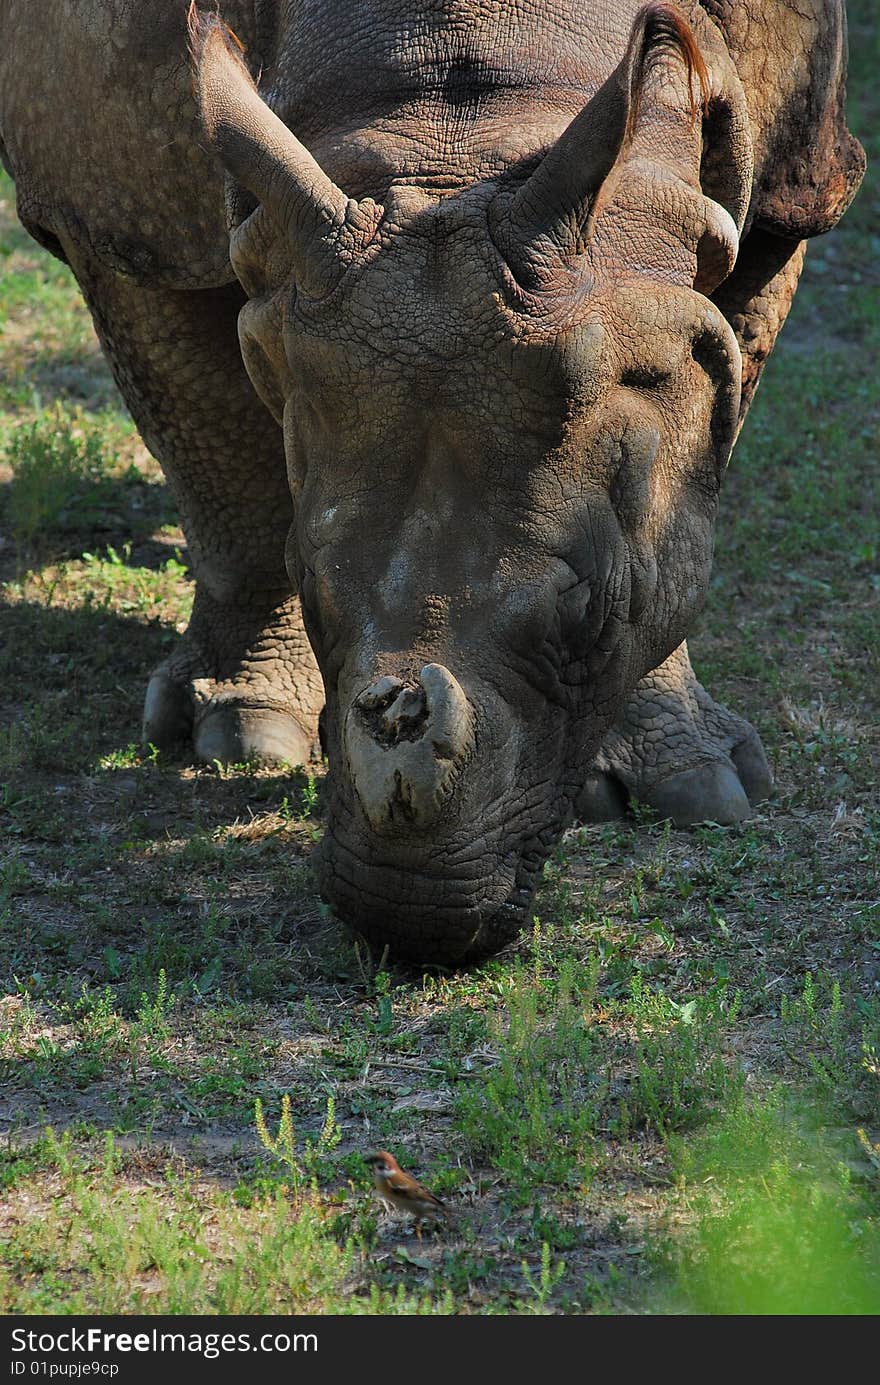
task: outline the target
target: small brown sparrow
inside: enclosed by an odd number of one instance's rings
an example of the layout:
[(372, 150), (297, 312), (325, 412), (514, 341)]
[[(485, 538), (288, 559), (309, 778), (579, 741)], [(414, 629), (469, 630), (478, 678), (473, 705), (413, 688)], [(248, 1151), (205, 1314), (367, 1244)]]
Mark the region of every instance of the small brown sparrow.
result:
[(414, 1219), (417, 1235), (421, 1240), (421, 1223), (426, 1220), (445, 1220), (450, 1214), (443, 1202), (414, 1178), (401, 1169), (394, 1157), (387, 1151), (381, 1150), (364, 1158), (365, 1162), (372, 1168), (375, 1186), (379, 1196), (390, 1209), (407, 1214)]

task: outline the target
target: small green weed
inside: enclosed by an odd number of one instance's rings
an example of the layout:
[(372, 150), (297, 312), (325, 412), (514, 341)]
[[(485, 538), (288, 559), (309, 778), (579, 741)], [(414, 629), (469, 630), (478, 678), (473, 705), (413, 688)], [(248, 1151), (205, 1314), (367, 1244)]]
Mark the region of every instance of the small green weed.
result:
[(794, 1057), (809, 1070), (811, 1094), (818, 1100), (854, 1112), (859, 1118), (880, 1121), (880, 1085), (870, 1080), (870, 1064), (864, 1061), (880, 1044), (880, 1005), (876, 998), (857, 994), (844, 996), (840, 982), (836, 977), (806, 973), (800, 995), (782, 998), (780, 1008), (783, 1029)]
[(551, 1262), (551, 1252), (549, 1242), (543, 1241), (541, 1249), (541, 1258), (539, 1271), (536, 1275), (524, 1260), (521, 1265), (523, 1276), (533, 1296), (519, 1305), (519, 1311), (526, 1314), (545, 1315), (552, 1311), (550, 1304), (551, 1296), (565, 1273), (565, 1261)]
[(255, 1100), (255, 1123), (260, 1142), (278, 1166), (285, 1170), (294, 1197), (300, 1197), (306, 1189), (316, 1187), (318, 1176), (326, 1161), (332, 1157), (341, 1140), (341, 1130), (336, 1119), (334, 1096), (328, 1094), (324, 1123), (317, 1137), (306, 1139), (302, 1151), (298, 1151), (290, 1094), (284, 1093), (281, 1099), (281, 1108), (277, 1133), (273, 1135), (266, 1120), (261, 1098)]
[(301, 815), (303, 819), (308, 819), (314, 814), (319, 800), (319, 790), (315, 776), (309, 772), (306, 777), (304, 786), (301, 791)]

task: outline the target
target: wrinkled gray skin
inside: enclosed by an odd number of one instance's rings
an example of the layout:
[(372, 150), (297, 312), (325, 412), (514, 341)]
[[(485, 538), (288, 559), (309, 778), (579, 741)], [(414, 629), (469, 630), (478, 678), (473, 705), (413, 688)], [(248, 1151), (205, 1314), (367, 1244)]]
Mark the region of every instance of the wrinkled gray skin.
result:
[[(200, 759), (308, 759), (326, 697), (322, 733), (329, 760), (329, 819), (319, 867), (324, 896), (367, 936), (418, 960), (463, 961), (502, 945), (517, 929), (539, 866), (566, 821), (616, 815), (633, 795), (680, 822), (740, 820), (771, 785), (757, 735), (696, 682), (683, 640), (707, 586), (718, 486), (738, 427), (796, 288), (805, 238), (833, 227), (857, 188), (864, 162), (843, 121), (845, 20), (838, 0), (689, 0), (643, 18), (633, 0), (370, 0), (221, 0), (220, 12), (242, 42), (250, 75), (219, 27), (204, 19), (194, 30), (196, 110), (183, 5), (160, 0), (0, 0), (0, 136), (26, 227), (74, 268), (122, 392), (177, 496), (198, 582), (191, 625), (179, 648), (150, 679), (144, 736), (164, 746), (189, 736)], [(709, 100), (701, 121), (693, 54), (687, 32), (706, 65)]]

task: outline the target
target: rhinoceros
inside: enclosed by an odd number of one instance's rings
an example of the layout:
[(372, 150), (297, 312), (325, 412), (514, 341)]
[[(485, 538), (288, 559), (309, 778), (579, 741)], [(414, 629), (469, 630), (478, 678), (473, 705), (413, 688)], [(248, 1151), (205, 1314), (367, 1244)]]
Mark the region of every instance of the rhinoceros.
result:
[(705, 692), (693, 673), (684, 639), (707, 588), (719, 487), (735, 437), (799, 280), (805, 239), (832, 228), (859, 187), (864, 155), (844, 124), (845, 16), (841, 0), (691, 0), (643, 6), (624, 0), (224, 0), (208, 15), (180, 0), (0, 0), (0, 136), (25, 227), (73, 268), (124, 398), (178, 501), (197, 583), (190, 629), (147, 686), (143, 736), (163, 747), (189, 738), (199, 759), (307, 761), (318, 731), (328, 759), (327, 828), (317, 859), (321, 891), (342, 918), (402, 957), (455, 964), (487, 954), (515, 936), (546, 854), (571, 818), (603, 819), (638, 799), (678, 823), (739, 821), (772, 785), (755, 730)]

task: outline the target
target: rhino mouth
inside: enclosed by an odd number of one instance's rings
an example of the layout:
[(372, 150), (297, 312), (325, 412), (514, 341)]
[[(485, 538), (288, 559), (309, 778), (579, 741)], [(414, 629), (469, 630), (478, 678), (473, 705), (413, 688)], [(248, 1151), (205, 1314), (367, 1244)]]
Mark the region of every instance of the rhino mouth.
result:
[(507, 859), (495, 872), (433, 873), (378, 863), (374, 856), (365, 862), (361, 852), (328, 835), (316, 852), (315, 869), (321, 894), (339, 919), (379, 952), (387, 948), (390, 955), (401, 961), (446, 966), (463, 966), (479, 962), (514, 941), (525, 924), (537, 872)]
[(442, 933), (429, 935), (426, 930), (427, 923), (437, 924), (436, 914), (420, 921), (416, 911), (410, 914), (404, 927), (395, 930), (390, 926), (387, 914), (380, 920), (362, 907), (347, 914), (337, 905), (337, 913), (343, 923), (366, 940), (373, 951), (382, 953), (386, 948), (390, 956), (402, 962), (451, 968), (472, 966), (491, 957), (516, 940), (527, 922), (527, 901), (520, 897), (524, 894), (530, 899), (530, 892), (516, 889), (504, 903), (488, 914), (477, 913), (471, 922), (466, 915), (458, 915), (454, 933), (446, 923)]

